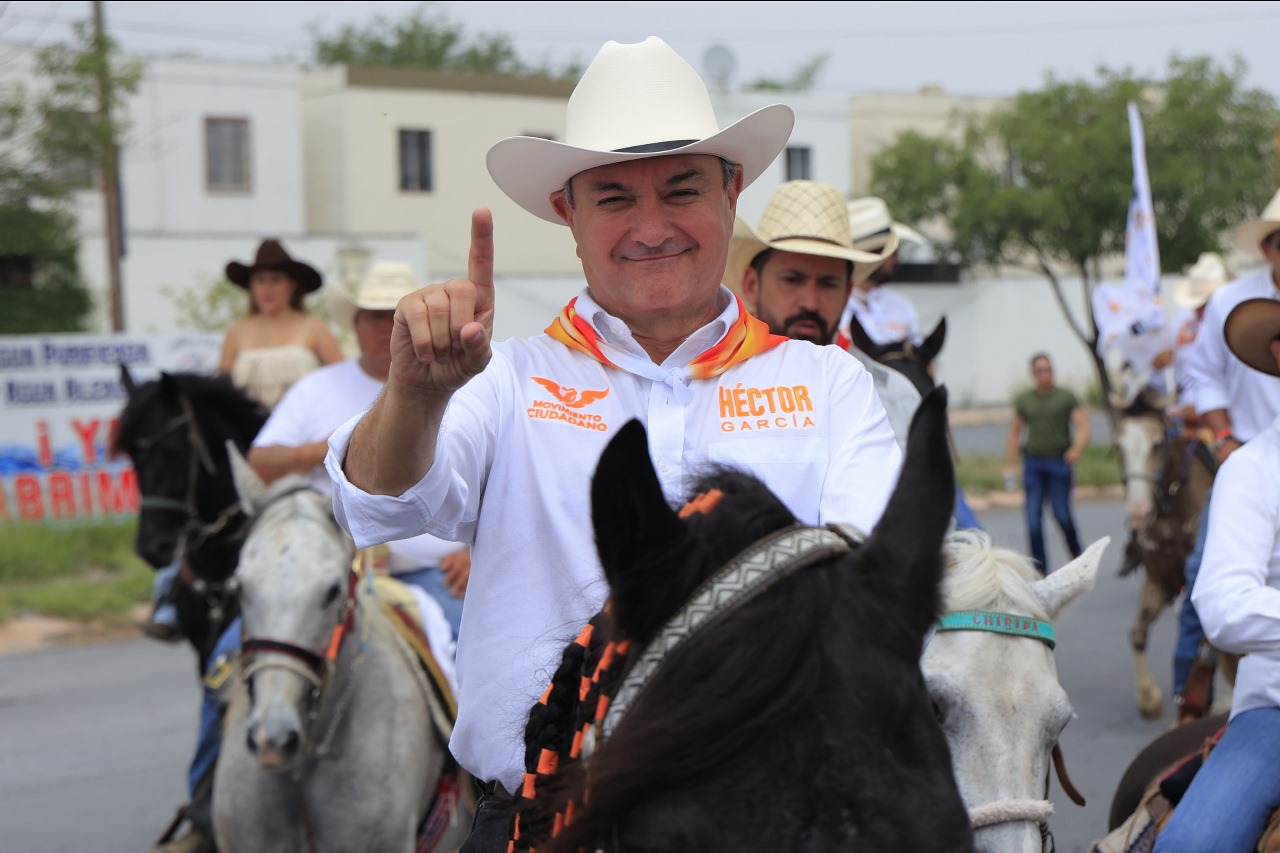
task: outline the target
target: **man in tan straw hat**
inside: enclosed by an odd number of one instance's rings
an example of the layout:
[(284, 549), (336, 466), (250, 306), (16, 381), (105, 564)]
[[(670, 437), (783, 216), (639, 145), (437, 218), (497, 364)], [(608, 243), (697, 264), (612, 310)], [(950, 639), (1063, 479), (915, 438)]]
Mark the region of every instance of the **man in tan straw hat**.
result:
[[(870, 271), (882, 257), (853, 248), (844, 196), (835, 186), (801, 180), (782, 183), (775, 191), (754, 230), (741, 216), (737, 218), (725, 273), (725, 284), (741, 294), (747, 306), (773, 333), (822, 345), (837, 343), (838, 323), (851, 294), (855, 263)], [(920, 401), (920, 394), (906, 376), (851, 347), (847, 348), (873, 376), (876, 391), (888, 415), (900, 448), (905, 446), (905, 438), (913, 414)]]
[[(1280, 416), (1280, 384), (1237, 358), (1227, 345), (1224, 333), (1225, 320), (1235, 307), (1250, 299), (1280, 300), (1280, 195), (1278, 191), (1256, 220), (1249, 221), (1236, 228), (1235, 243), (1240, 250), (1261, 254), (1267, 265), (1252, 273), (1218, 287), (1208, 299), (1195, 342), (1187, 360), (1187, 371), (1196, 410), (1203, 426), (1213, 434), (1212, 450), (1219, 465)], [(1185, 566), (1186, 593), (1181, 606), (1173, 666), (1173, 689), (1178, 702), (1205, 637), (1191, 600), (1210, 527), (1212, 492), (1201, 517), (1196, 542)]]
[(881, 345), (910, 341), (915, 344), (922, 343), (918, 315), (910, 300), (902, 294), (884, 289), (883, 285), (891, 280), (897, 267), (899, 250), (902, 240), (925, 244), (925, 238), (913, 229), (894, 220), (885, 200), (874, 197), (864, 197), (848, 202), (848, 214), (854, 248), (875, 254), (876, 259), (873, 263), (856, 265), (854, 273), (854, 286), (841, 320), (841, 329), (848, 329), (854, 316), (874, 343)]
[[(498, 186), (529, 213), (571, 228), (587, 285), (540, 336), (492, 344), (494, 237), (489, 211), (474, 212), (468, 277), (427, 287), (399, 301), (387, 390), (366, 416), (334, 433), (326, 463), (335, 482), (335, 513), (360, 545), (428, 530), (473, 543), (473, 569), (458, 650), (459, 713), (450, 746), (455, 757), (481, 783), (482, 801), (466, 851), (505, 851), (512, 827), (513, 797), (525, 773), (523, 727), (567, 643), (602, 605), (607, 592), (590, 524), (590, 481), (609, 436), (633, 418), (645, 424), (662, 487), (671, 500), (680, 500), (689, 477), (710, 462), (736, 463), (754, 472), (806, 523), (845, 522), (874, 528), (896, 478), (901, 456), (869, 375), (843, 353), (772, 335), (722, 283), (739, 193), (767, 168), (786, 144), (794, 119), (789, 107), (770, 105), (721, 130), (704, 84), (692, 67), (659, 38), (636, 44), (606, 43), (586, 70), (569, 100), (564, 142), (520, 136), (499, 141), (487, 154), (488, 169)], [(781, 387), (805, 389), (804, 411), (782, 411)]]
[[(1280, 618), (1280, 489), (1280, 418), (1268, 423), (1225, 461), (1215, 479), (1211, 518), (1202, 567), (1190, 596), (1211, 644), (1225, 652), (1242, 654), (1233, 688), (1229, 724), (1192, 781), (1156, 843), (1156, 853), (1180, 853), (1184, 851), (1250, 851), (1264, 848), (1258, 842), (1280, 797), (1280, 775), (1274, 771), (1280, 743), (1280, 638), (1275, 627)], [(1224, 320), (1224, 342), (1236, 359), (1258, 375), (1258, 381), (1280, 386), (1280, 304), (1270, 297), (1253, 297), (1236, 304)]]
[[(247, 460), (262, 479), (268, 483), (292, 473), (308, 477), (316, 490), (328, 495), (333, 487), (323, 465), (329, 435), (344, 422), (371, 406), (384, 387), (391, 364), (390, 344), (395, 308), (400, 298), (420, 287), (408, 263), (377, 261), (352, 295), (331, 283), (325, 290), (326, 304), (335, 323), (356, 335), (360, 355), (311, 371), (288, 389), (254, 440)], [(468, 547), (426, 534), (385, 544), (389, 574), (404, 583), (420, 613), (422, 626), (446, 678), (453, 678), (454, 646), (470, 564)], [(192, 806), (188, 807), (190, 833), (156, 848), (154, 853), (171, 853), (212, 849), (212, 831), (207, 821), (212, 775), (221, 743), (222, 697), (206, 686), (203, 695), (196, 752), (190, 775)], [(238, 617), (227, 627), (210, 656), (209, 672), (215, 672), (232, 659), (240, 644), (241, 621)]]

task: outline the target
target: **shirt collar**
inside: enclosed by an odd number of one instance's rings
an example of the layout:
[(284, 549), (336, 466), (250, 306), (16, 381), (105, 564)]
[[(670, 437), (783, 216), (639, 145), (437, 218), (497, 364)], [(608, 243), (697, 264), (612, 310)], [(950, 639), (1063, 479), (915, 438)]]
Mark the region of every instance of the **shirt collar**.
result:
[[(722, 311), (716, 318), (694, 332), (662, 363), (662, 367), (683, 367), (724, 338), (738, 318), (738, 304), (728, 289), (721, 284), (716, 299)], [(584, 288), (573, 305), (578, 316), (588, 321), (603, 343), (633, 355), (648, 358), (647, 354), (635, 340), (629, 328), (624, 321), (609, 314), (594, 301), (588, 288)]]

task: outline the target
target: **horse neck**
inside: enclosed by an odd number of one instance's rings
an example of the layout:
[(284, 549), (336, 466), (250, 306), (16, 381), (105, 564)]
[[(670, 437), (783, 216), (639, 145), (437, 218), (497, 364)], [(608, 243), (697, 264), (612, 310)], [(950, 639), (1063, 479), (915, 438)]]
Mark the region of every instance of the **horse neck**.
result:
[(201, 474), (197, 480), (196, 499), (196, 525), (188, 539), (187, 561), (197, 576), (210, 580), (224, 580), (235, 571), (249, 518), (240, 509), (238, 496), (228, 470), (229, 461), (223, 455), (218, 473), (211, 477)]

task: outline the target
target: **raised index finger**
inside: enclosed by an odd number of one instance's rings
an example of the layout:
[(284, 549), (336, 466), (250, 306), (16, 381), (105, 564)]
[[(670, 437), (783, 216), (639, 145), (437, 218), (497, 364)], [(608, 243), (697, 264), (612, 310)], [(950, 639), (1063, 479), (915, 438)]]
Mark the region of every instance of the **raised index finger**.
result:
[(468, 278), (477, 289), (475, 311), (477, 315), (493, 308), (493, 259), (494, 255), (492, 214), (488, 208), (478, 208), (473, 212), (471, 228), (471, 241), (468, 262)]

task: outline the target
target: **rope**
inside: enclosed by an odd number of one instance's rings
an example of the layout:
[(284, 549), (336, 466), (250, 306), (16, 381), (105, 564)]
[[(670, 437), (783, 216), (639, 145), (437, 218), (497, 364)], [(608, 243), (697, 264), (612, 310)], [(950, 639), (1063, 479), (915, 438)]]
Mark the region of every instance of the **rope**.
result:
[(1051, 801), (1043, 800), (1016, 799), (1000, 801), (975, 807), (969, 811), (972, 828), (976, 830), (995, 825), (1013, 822), (1033, 822), (1046, 826), (1055, 809)]

